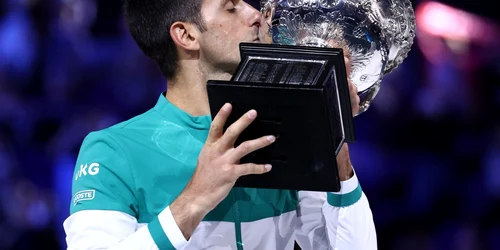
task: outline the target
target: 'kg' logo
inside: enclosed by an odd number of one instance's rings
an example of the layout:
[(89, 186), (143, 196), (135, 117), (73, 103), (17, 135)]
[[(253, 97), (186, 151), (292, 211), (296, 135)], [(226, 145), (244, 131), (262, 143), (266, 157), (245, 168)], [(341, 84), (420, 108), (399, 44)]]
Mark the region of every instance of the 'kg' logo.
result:
[(93, 163), (89, 165), (85, 164), (86, 165), (80, 165), (80, 169), (79, 170), (76, 174), (75, 176), (75, 180), (79, 180), (77, 179), (83, 176), (81, 175), (86, 176), (87, 174), (92, 175), (96, 175), (99, 173), (99, 169), (100, 165), (97, 163)]

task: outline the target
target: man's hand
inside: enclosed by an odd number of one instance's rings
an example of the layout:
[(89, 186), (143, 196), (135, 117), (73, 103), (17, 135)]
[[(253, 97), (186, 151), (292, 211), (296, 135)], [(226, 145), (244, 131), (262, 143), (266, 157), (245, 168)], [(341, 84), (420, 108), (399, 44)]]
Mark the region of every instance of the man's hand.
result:
[(350, 61), (348, 57), (344, 57), (346, 67), (346, 71), (348, 79), (350, 98), (352, 110), (352, 114), (353, 116), (357, 115), (360, 109), (360, 98), (358, 95), (358, 90), (357, 86), (353, 83), (350, 77), (351, 72), (352, 70)]
[(253, 174), (263, 174), (271, 171), (271, 165), (261, 165), (249, 163), (245, 164), (239, 164), (241, 158), (252, 152), (272, 144), (275, 140), (275, 136), (266, 136), (241, 143), (238, 147), (234, 147), (235, 142), (244, 129), (248, 127), (257, 117), (257, 112), (254, 110), (249, 111), (233, 124), (223, 133), (224, 126), (232, 108), (231, 104), (225, 104), (213, 120), (206, 142), (200, 153), (196, 169), (191, 179), (184, 190), (175, 201), (171, 204), (170, 208), (175, 219), (186, 239), (189, 239), (192, 233), (204, 216), (218, 205), (228, 194), (238, 178), (241, 176)]
[[(337, 157), (337, 162), (339, 170), (339, 175), (341, 182), (350, 179), (354, 174), (351, 162), (347, 143), (344, 143)], [(351, 67), (350, 60), (346, 57), (344, 57), (346, 66), (346, 70), (348, 78), (350, 98), (351, 102), (353, 116), (357, 115), (359, 111), (360, 99), (358, 95), (358, 90), (356, 86), (350, 79)]]

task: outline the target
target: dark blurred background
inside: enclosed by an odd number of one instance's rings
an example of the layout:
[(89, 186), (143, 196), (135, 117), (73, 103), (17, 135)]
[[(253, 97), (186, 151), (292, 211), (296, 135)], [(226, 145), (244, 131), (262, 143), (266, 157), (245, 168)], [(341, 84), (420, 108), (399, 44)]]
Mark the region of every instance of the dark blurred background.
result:
[[(403, 65), (384, 79), (381, 91), (369, 111), (355, 118), (358, 141), (350, 147), (355, 168), (371, 204), (378, 233), (379, 250), (467, 250), (500, 249), (500, 47), (500, 16), (492, 1), (441, 0), (437, 2), (414, 1), (418, 31), (413, 49)], [(123, 24), (121, 1), (85, 0), (1, 0), (0, 9), (0, 249), (66, 249), (62, 222), (68, 215), (71, 193), (71, 181), (76, 157), (82, 140), (90, 131), (101, 129), (134, 116), (152, 107), (166, 85), (155, 64), (140, 53)]]

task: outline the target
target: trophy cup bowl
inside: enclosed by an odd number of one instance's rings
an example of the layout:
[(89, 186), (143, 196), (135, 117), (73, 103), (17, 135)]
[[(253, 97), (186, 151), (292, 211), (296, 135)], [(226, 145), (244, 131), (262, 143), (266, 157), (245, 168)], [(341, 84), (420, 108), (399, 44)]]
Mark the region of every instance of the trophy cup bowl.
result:
[(261, 11), (266, 22), (261, 28), (261, 40), (265, 43), (322, 47), (342, 48), (351, 65), (351, 71), (349, 78), (357, 87), (361, 101), (359, 114), (366, 111), (379, 91), (382, 78), (399, 66), (409, 53), (415, 36), (415, 16), (410, 0), (261, 0)]

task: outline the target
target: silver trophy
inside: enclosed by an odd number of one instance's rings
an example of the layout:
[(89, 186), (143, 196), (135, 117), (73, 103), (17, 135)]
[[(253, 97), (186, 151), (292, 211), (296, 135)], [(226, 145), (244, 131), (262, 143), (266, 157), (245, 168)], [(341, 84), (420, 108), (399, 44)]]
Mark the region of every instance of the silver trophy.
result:
[(345, 56), (349, 58), (351, 65), (351, 74), (349, 78), (358, 87), (358, 94), (361, 99), (359, 114), (367, 110), (379, 91), (382, 78), (400, 65), (410, 51), (415, 35), (415, 18), (413, 9), (409, 0), (261, 0), (261, 9), (267, 25), (262, 25), (261, 38), (264, 42), (277, 44), (343, 48)]

